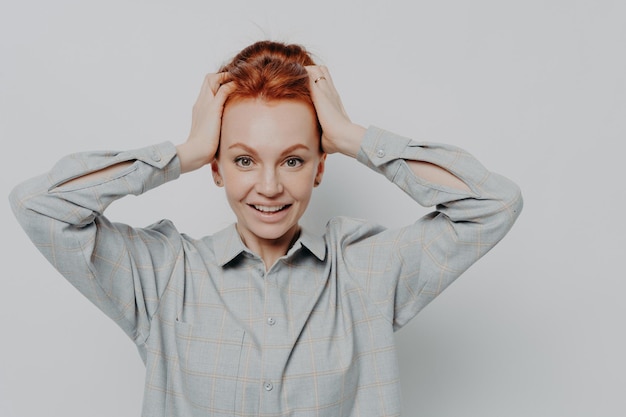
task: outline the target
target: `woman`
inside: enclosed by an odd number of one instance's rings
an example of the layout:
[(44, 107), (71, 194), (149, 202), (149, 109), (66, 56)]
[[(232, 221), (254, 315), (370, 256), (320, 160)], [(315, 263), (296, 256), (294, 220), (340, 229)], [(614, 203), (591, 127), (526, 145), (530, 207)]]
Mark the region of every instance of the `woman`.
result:
[[(416, 142), (374, 127), (366, 129), (349, 121), (326, 67), (316, 66), (302, 46), (261, 41), (246, 48), (216, 74), (207, 75), (193, 110), (193, 122), (188, 140), (177, 146), (165, 143), (133, 151), (81, 153), (64, 158), (48, 173), (25, 182), (14, 189), (10, 199), (17, 218), (38, 248), (66, 278), (119, 325), (136, 344), (147, 368), (143, 416), (397, 416), (400, 412), (400, 392), (393, 334), (506, 234), (521, 211), (522, 201), (518, 187), (503, 177), (488, 171), (466, 152), (452, 146)], [(317, 237), (298, 227), (314, 187), (322, 180), (326, 154), (337, 152), (355, 158), (385, 176), (423, 206), (436, 206), (438, 210), (399, 230), (390, 230), (349, 218), (330, 219), (324, 237)], [(128, 194), (139, 194), (210, 163), (216, 186), (224, 188), (238, 223), (200, 240), (179, 233), (171, 222), (164, 220), (142, 229), (110, 222), (102, 213), (111, 202)]]

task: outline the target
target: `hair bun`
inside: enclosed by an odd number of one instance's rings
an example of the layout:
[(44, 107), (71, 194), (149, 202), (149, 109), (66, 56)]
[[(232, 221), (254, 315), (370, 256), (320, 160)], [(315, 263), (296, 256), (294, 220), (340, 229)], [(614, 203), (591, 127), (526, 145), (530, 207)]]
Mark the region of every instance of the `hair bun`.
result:
[(295, 44), (288, 44), (266, 40), (257, 42), (243, 49), (228, 63), (221, 68), (220, 72), (228, 71), (236, 88), (229, 96), (229, 100), (252, 98), (261, 98), (266, 100), (287, 99), (297, 99), (312, 103), (309, 89), (308, 76), (305, 66), (315, 64), (309, 53), (303, 46)]

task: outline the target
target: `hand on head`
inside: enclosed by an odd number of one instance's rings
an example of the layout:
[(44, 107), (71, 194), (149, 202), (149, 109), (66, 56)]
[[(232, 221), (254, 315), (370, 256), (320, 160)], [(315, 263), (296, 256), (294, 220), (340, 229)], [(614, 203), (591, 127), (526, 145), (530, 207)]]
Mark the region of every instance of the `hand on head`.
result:
[(193, 107), (192, 116), (192, 124), (188, 140), (196, 141), (201, 145), (206, 148), (207, 156), (213, 159), (218, 148), (221, 125), (221, 121), (225, 103), (229, 95), (233, 90), (233, 86), (231, 82), (229, 73), (225, 72), (213, 73), (206, 75), (198, 97)]
[(346, 112), (339, 95), (333, 83), (332, 78), (326, 66), (305, 66), (309, 76), (309, 85), (314, 106), (320, 123), (322, 128), (322, 148), (327, 153), (331, 153), (340, 152), (350, 156), (355, 156), (365, 129), (352, 123)]
[(178, 153), (181, 163), (181, 172), (187, 172), (201, 167), (213, 161), (219, 146), (222, 118), (226, 101), (230, 97), (237, 100), (261, 98), (266, 101), (299, 100), (313, 105), (322, 130), (321, 147), (327, 153), (339, 152), (355, 157), (358, 151), (365, 129), (351, 122), (344, 108), (328, 70), (325, 66), (317, 66), (305, 48), (298, 45), (291, 45), (268, 41), (261, 41), (245, 48), (217, 73), (207, 75), (193, 110), (192, 127), (187, 141), (178, 147)]
[(181, 161), (181, 171), (186, 172), (196, 169), (213, 161), (218, 150), (222, 117), (225, 103), (230, 93), (235, 89), (230, 80), (230, 74), (226, 72), (207, 74), (205, 78), (192, 111), (192, 122), (190, 131), (187, 141), (183, 144), (178, 146), (178, 154)]

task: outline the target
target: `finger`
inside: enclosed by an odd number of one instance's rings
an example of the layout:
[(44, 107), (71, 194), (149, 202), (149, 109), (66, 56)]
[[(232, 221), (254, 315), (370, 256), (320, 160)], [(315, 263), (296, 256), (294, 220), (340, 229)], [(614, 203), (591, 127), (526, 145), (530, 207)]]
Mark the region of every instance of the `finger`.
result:
[(215, 95), (216, 100), (220, 103), (222, 107), (226, 101), (228, 97), (235, 89), (235, 85), (232, 81), (228, 81), (223, 84), (221, 84), (217, 91)]
[(310, 70), (309, 74), (312, 79), (311, 87), (315, 89), (320, 89), (328, 94), (333, 95), (337, 95), (332, 78), (328, 69), (326, 66), (316, 66)]
[[(348, 116), (337, 89), (335, 88), (333, 80), (328, 67), (321, 65), (312, 67), (309, 71), (310, 77), (316, 77), (312, 79), (312, 95), (315, 96), (315, 91), (322, 91), (326, 97), (333, 102), (337, 109), (346, 117)], [(316, 79), (318, 83), (314, 83)]]
[(325, 84), (327, 84), (327, 77), (322, 74), (317, 74), (313, 76), (313, 84), (318, 85), (321, 87), (322, 86)]
[(219, 82), (223, 84), (227, 82), (232, 80), (232, 77), (230, 72), (226, 71), (218, 73), (217, 74), (219, 78)]
[(223, 72), (216, 74), (216, 82), (213, 90), (216, 95), (218, 91), (223, 85), (224, 85), (231, 82), (232, 78), (231, 74), (228, 72)]
[(306, 71), (307, 70), (309, 77), (310, 83), (312, 86), (323, 80), (324, 80), (325, 77), (321, 71), (319, 66), (305, 66)]
[(307, 65), (306, 67), (305, 65), (305, 69), (311, 78), (313, 75), (318, 73), (318, 66), (316, 65)]
[(201, 89), (200, 94), (205, 94), (210, 92), (214, 96), (222, 83), (229, 82), (230, 74), (226, 72), (221, 73), (210, 73), (205, 76)]
[(229, 82), (231, 77), (230, 73), (226, 72), (219, 73), (209, 74), (208, 79), (208, 85), (213, 95), (217, 94), (217, 92), (221, 85)]
[(198, 103), (202, 101), (204, 97), (211, 89), (210, 90), (211, 76), (213, 74), (206, 74), (204, 78), (197, 98), (196, 103)]
[(319, 70), (324, 79), (330, 83), (333, 84), (331, 75), (327, 67), (323, 65), (321, 65), (320, 67), (319, 65)]
[(320, 65), (319, 70), (322, 75), (320, 76), (324, 77), (324, 84), (331, 88), (333, 92), (337, 95), (338, 95), (338, 93), (335, 87), (334, 82), (329, 70), (326, 66), (321, 66)]
[(210, 84), (211, 77), (213, 74), (211, 73), (209, 73), (205, 75), (201, 89), (204, 90), (211, 85)]

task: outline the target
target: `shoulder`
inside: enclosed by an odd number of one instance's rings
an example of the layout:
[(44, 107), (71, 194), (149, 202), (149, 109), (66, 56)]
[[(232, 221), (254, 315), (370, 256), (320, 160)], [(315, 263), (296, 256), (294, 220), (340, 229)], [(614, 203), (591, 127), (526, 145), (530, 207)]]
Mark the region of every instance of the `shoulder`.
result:
[(171, 220), (167, 219), (162, 219), (145, 227), (139, 228), (134, 229), (138, 231), (150, 234), (159, 234), (169, 238), (181, 239), (184, 236), (178, 230), (175, 225)]
[(380, 225), (367, 220), (342, 216), (338, 216), (330, 219), (326, 225), (325, 238), (328, 244), (335, 245), (344, 246), (358, 242), (383, 232), (387, 229)]
[(179, 231), (174, 223), (168, 219), (162, 219), (144, 227), (134, 227), (121, 223), (113, 223), (114, 227), (125, 238), (132, 248), (138, 244), (145, 247), (155, 249), (160, 247), (164, 250), (168, 249), (173, 252), (178, 252), (190, 246), (195, 246), (196, 240)]

